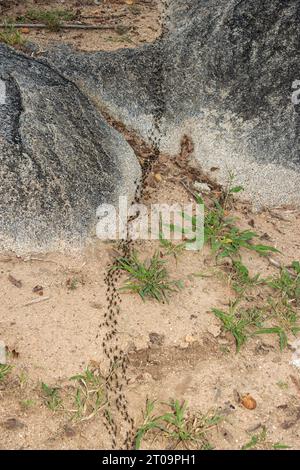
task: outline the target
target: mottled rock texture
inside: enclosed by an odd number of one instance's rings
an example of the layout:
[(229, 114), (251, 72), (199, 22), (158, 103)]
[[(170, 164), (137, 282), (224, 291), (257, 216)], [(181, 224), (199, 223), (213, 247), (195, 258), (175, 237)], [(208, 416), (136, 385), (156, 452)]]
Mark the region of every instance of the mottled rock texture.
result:
[[(116, 203), (119, 194), (127, 194), (132, 199), (135, 189), (134, 181), (140, 177), (140, 168), (135, 155), (122, 136), (109, 126), (98, 111), (75, 85), (45, 64), (19, 54), (0, 44), (0, 75), (2, 95), (2, 104), (0, 104), (0, 244), (2, 248), (37, 250), (70, 244), (79, 246), (95, 228), (97, 207), (103, 202)], [(3, 101), (3, 86), (6, 94)]]
[(150, 137), (157, 112), (163, 111), (163, 117), (160, 121), (161, 143), (162, 149), (174, 155), (178, 150), (181, 138), (186, 132), (193, 138), (195, 145), (195, 157), (205, 170), (219, 166), (218, 178), (222, 181), (226, 180), (229, 169), (236, 172), (238, 181), (246, 187), (246, 192), (257, 206), (300, 202), (299, 186), (300, 178), (299, 106), (292, 103), (292, 85), (295, 80), (300, 80), (300, 2), (296, 0), (192, 0), (170, 0), (166, 20), (168, 30), (163, 39), (135, 50), (123, 50), (112, 53), (77, 54), (60, 50), (52, 53), (48, 59), (65, 75), (75, 81), (82, 90), (117, 119), (139, 132), (146, 140)]

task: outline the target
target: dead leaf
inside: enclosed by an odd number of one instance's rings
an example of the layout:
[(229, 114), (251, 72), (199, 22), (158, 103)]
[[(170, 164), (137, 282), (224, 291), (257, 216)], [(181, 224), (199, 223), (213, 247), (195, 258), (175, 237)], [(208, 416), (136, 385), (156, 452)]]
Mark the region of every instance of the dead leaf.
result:
[(249, 394), (247, 394), (241, 398), (241, 404), (247, 409), (252, 410), (256, 408), (257, 404), (256, 405), (256, 400)]
[(9, 274), (8, 279), (15, 287), (20, 288), (22, 287), (22, 281), (20, 280), (18, 280), (11, 275), (10, 276)]

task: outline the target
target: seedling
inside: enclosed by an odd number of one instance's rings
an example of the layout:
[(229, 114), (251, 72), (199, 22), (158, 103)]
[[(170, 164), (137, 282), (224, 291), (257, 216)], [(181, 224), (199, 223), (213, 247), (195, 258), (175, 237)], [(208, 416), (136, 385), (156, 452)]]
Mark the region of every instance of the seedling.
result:
[(212, 309), (213, 312), (222, 322), (225, 330), (230, 332), (235, 339), (236, 343), (237, 352), (239, 352), (240, 348), (253, 333), (253, 327), (260, 327), (263, 319), (263, 315), (261, 310), (254, 308), (247, 309), (237, 308), (237, 304), (231, 304), (228, 313), (218, 309)]
[(282, 268), (279, 275), (272, 278), (268, 280), (268, 285), (280, 293), (283, 298), (286, 297), (291, 300), (297, 305), (300, 305), (300, 264), (297, 260), (292, 263), (291, 269)]
[(78, 286), (79, 282), (77, 278), (75, 277), (71, 278), (69, 278), (66, 283), (68, 289), (71, 290), (76, 290)]
[(280, 389), (285, 390), (289, 388), (289, 387), (288, 383), (287, 383), (283, 381), (278, 381), (276, 384)]
[(227, 210), (229, 204), (234, 194), (244, 191), (244, 187), (242, 186), (234, 186), (233, 184), (236, 177), (236, 176), (233, 172), (229, 172), (227, 184), (221, 196), (222, 206), (224, 210)]
[(7, 24), (3, 31), (0, 32), (0, 42), (4, 43), (10, 46), (22, 46), (26, 43), (22, 35), (17, 28), (16, 28), (11, 25)]
[(255, 332), (255, 334), (277, 334), (279, 338), (280, 349), (282, 350), (288, 345), (288, 340), (287, 333), (291, 332), (292, 334), (296, 335), (300, 330), (300, 326), (297, 322), (298, 318), (297, 314), (290, 304), (286, 298), (278, 300), (269, 298), (267, 303), (269, 308), (268, 313), (268, 322), (272, 322), (276, 326), (270, 327), (262, 328)]
[(136, 252), (129, 257), (122, 257), (118, 259), (116, 264), (113, 269), (119, 269), (129, 274), (129, 276), (122, 289), (131, 292), (138, 293), (142, 299), (151, 298), (161, 302), (167, 301), (172, 293), (183, 287), (182, 281), (176, 280), (171, 280), (167, 270), (165, 267), (165, 261), (160, 258), (159, 253), (157, 253), (148, 260), (142, 261), (139, 259)]
[(255, 435), (251, 437), (250, 441), (245, 444), (242, 448), (242, 450), (257, 449), (257, 450), (261, 449), (266, 450), (271, 449), (278, 450), (283, 449), (287, 449), (290, 447), (289, 446), (283, 443), (277, 442), (278, 443), (273, 443), (267, 439), (267, 430), (265, 426), (262, 426), (262, 429), (260, 433)]
[(19, 18), (19, 21), (28, 19), (32, 21), (38, 21), (47, 25), (50, 30), (54, 31), (58, 31), (62, 26), (62, 22), (66, 21), (70, 21), (76, 18), (76, 14), (70, 11), (61, 9), (45, 10), (38, 10), (32, 9), (27, 12), (24, 17)]
[(0, 364), (0, 382), (1, 382), (10, 374), (12, 370), (12, 366), (5, 364)]
[(41, 384), (43, 395), (43, 396), (46, 406), (52, 411), (56, 411), (62, 407), (62, 400), (59, 393), (59, 389), (56, 387), (51, 387), (44, 383)]
[(20, 403), (22, 409), (25, 410), (29, 409), (35, 406), (36, 402), (32, 399), (24, 399), (26, 400), (22, 400)]
[[(210, 245), (212, 252), (218, 259), (221, 258), (229, 257), (233, 259), (239, 259), (241, 255), (240, 251), (242, 248), (254, 251), (261, 255), (266, 255), (272, 252), (279, 252), (275, 247), (259, 244), (255, 244), (254, 241), (258, 236), (255, 232), (248, 230), (241, 230), (235, 225), (236, 221), (236, 218), (227, 216), (224, 208), (218, 200), (214, 200), (214, 204), (212, 208), (205, 207), (204, 228), (204, 242)], [(194, 228), (199, 226), (199, 225), (194, 215), (191, 219)], [(200, 196), (196, 196), (196, 202), (199, 204), (204, 204), (203, 200)], [(178, 227), (171, 227), (172, 228), (178, 230)]]
[(260, 278), (260, 274), (257, 274), (252, 277), (250, 276), (248, 268), (239, 260), (234, 260), (232, 267), (232, 275), (231, 277), (233, 282), (232, 286), (236, 293), (242, 297), (249, 288), (263, 284), (265, 281), (264, 279)]
[(74, 417), (84, 421), (91, 419), (106, 405), (105, 382), (101, 375), (96, 371), (87, 368), (83, 373), (73, 376), (70, 380), (74, 381), (76, 385), (75, 398), (75, 403), (76, 409), (71, 411), (75, 413)]
[(177, 262), (179, 256), (182, 254), (186, 247), (186, 243), (185, 242), (176, 244), (171, 241), (164, 238), (163, 239), (163, 234), (160, 232), (159, 236), (160, 244), (164, 251), (164, 253), (163, 251), (164, 256), (173, 256)]
[(186, 403), (180, 403), (177, 399), (164, 404), (171, 410), (164, 414), (157, 416), (153, 414), (156, 402), (147, 400), (146, 405), (146, 410), (144, 416), (144, 421), (141, 427), (137, 430), (135, 441), (135, 448), (139, 449), (144, 438), (150, 433), (161, 433), (169, 442), (168, 448), (177, 448), (180, 444), (183, 448), (208, 449), (212, 448), (207, 437), (207, 433), (220, 422), (221, 417), (214, 413), (209, 413), (206, 415), (196, 414), (192, 414), (188, 412)]

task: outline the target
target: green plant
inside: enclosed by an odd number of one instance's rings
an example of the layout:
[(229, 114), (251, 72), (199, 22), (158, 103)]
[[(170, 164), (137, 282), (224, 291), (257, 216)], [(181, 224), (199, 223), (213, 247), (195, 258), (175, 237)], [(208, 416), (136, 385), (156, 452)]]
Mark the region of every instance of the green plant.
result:
[(171, 280), (165, 266), (165, 261), (160, 258), (159, 253), (154, 254), (149, 260), (141, 261), (138, 257), (136, 253), (135, 253), (130, 256), (118, 258), (117, 262), (113, 268), (127, 272), (129, 276), (122, 289), (139, 294), (144, 301), (147, 298), (152, 298), (160, 302), (163, 301), (167, 301), (171, 293), (183, 287), (182, 282), (178, 280)]
[(42, 382), (41, 386), (44, 400), (47, 407), (52, 411), (56, 411), (62, 407), (62, 400), (59, 393), (59, 389), (56, 387), (51, 387), (46, 384)]
[(19, 384), (20, 384), (20, 388), (22, 389), (27, 385), (28, 381), (29, 377), (28, 379), (28, 375), (23, 369), (18, 376)]
[(21, 408), (25, 410), (32, 408), (36, 404), (34, 400), (32, 399), (25, 399), (20, 402)]
[(287, 445), (279, 442), (275, 443), (268, 441), (267, 436), (267, 428), (263, 425), (260, 433), (252, 436), (249, 442), (247, 442), (243, 447), (242, 445), (242, 450), (257, 449), (265, 449), (263, 450), (271, 449), (278, 450), (283, 449), (287, 449), (290, 447)]
[(252, 448), (256, 448), (259, 445), (263, 445), (261, 444), (265, 443), (267, 435), (267, 431), (265, 426), (263, 426), (261, 432), (251, 437), (250, 441), (246, 443), (246, 444), (242, 446), (242, 450), (247, 450)]
[(233, 183), (236, 177), (235, 173), (231, 171), (230, 171), (228, 176), (228, 180), (226, 185), (222, 192), (222, 193), (220, 200), (222, 204), (223, 209), (226, 210), (234, 194), (236, 194), (244, 190), (243, 186), (233, 186)]
[(254, 286), (257, 286), (265, 283), (265, 279), (260, 278), (260, 274), (257, 274), (252, 277), (250, 276), (248, 268), (239, 260), (233, 260), (231, 278), (233, 282), (232, 286), (235, 291), (242, 297), (248, 289)]
[(277, 291), (279, 291), (282, 298), (286, 297), (291, 300), (298, 306), (300, 303), (300, 264), (298, 261), (294, 261), (291, 266), (291, 269), (282, 268), (279, 275), (273, 277), (268, 280), (268, 285)]
[(14, 27), (8, 24), (7, 25), (1, 33), (0, 31), (0, 42), (2, 42), (10, 46), (21, 46), (25, 44), (25, 41), (20, 31)]
[(241, 346), (245, 343), (249, 336), (253, 335), (253, 327), (260, 327), (263, 319), (263, 313), (260, 309), (254, 308), (243, 309), (239, 308), (238, 310), (236, 302), (230, 305), (228, 313), (218, 309), (212, 309), (213, 313), (222, 321), (225, 330), (230, 332), (234, 336), (236, 343), (237, 352), (240, 350)]
[(164, 429), (160, 421), (160, 416), (156, 416), (152, 414), (155, 406), (155, 402), (148, 399), (146, 401), (146, 409), (144, 415), (144, 420), (142, 424), (138, 429), (135, 436), (135, 449), (140, 449), (142, 441), (145, 436), (149, 431), (154, 430), (159, 430), (163, 431)]
[(76, 409), (71, 412), (75, 412), (75, 417), (80, 419), (82, 421), (88, 420), (94, 417), (106, 404), (105, 381), (98, 371), (87, 368), (83, 373), (74, 376), (69, 379), (76, 382), (75, 400), (74, 398)]
[(144, 438), (149, 432), (161, 432), (169, 443), (168, 448), (176, 448), (180, 444), (185, 448), (193, 447), (199, 449), (210, 449), (211, 447), (206, 434), (221, 421), (221, 416), (214, 413), (210, 413), (203, 415), (199, 413), (195, 414), (188, 413), (186, 403), (181, 403), (177, 400), (172, 400), (165, 404), (170, 411), (158, 416), (153, 414), (155, 402), (147, 400), (143, 423), (137, 430), (135, 438), (135, 448), (139, 449)]
[(71, 277), (73, 278), (69, 278), (66, 283), (68, 289), (71, 290), (76, 290), (78, 286), (79, 282), (79, 280), (75, 277)]
[[(240, 250), (243, 248), (253, 251), (261, 255), (266, 255), (272, 252), (278, 252), (278, 250), (271, 246), (253, 243), (254, 239), (259, 236), (254, 232), (249, 230), (240, 230), (235, 224), (235, 218), (227, 216), (224, 208), (218, 200), (214, 200), (214, 204), (212, 208), (205, 207), (204, 222), (204, 242), (210, 245), (212, 252), (219, 258), (229, 257), (233, 259), (240, 258)], [(199, 226), (199, 221), (197, 224), (196, 216), (191, 217), (193, 227)], [(200, 196), (196, 196), (196, 202), (199, 204), (204, 204), (203, 200)], [(188, 217), (186, 214), (184, 217)]]
[(186, 243), (185, 242), (176, 244), (171, 241), (164, 238), (162, 232), (160, 232), (159, 235), (160, 244), (161, 246), (164, 250), (164, 256), (173, 256), (177, 262), (179, 256), (182, 254), (186, 247)]
[(289, 387), (288, 383), (285, 382), (280, 380), (280, 382), (279, 380), (276, 384), (280, 389), (285, 390), (289, 388)]
[(21, 17), (20, 20), (24, 20), (28, 19), (32, 21), (39, 21), (47, 25), (50, 30), (54, 31), (58, 31), (62, 26), (62, 21), (70, 21), (76, 18), (76, 14), (68, 10), (61, 9), (43, 10), (32, 9), (27, 12), (24, 17)]
[(0, 364), (0, 382), (4, 380), (11, 372), (12, 370), (12, 366), (5, 364)]

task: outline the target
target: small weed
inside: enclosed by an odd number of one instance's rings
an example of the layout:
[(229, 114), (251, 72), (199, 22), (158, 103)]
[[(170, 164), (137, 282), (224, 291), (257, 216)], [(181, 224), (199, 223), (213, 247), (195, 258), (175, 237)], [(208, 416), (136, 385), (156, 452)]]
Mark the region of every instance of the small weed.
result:
[(36, 402), (32, 399), (24, 399), (26, 400), (22, 400), (20, 403), (22, 409), (25, 410), (29, 409), (35, 406), (36, 404)]
[(55, 387), (51, 387), (47, 385), (44, 383), (41, 384), (44, 399), (45, 401), (46, 406), (52, 411), (56, 411), (62, 407), (62, 400), (59, 393), (59, 389)]
[(75, 401), (76, 409), (71, 411), (75, 413), (75, 417), (82, 421), (91, 419), (106, 405), (105, 382), (101, 375), (95, 371), (88, 368), (81, 374), (71, 377), (71, 380), (76, 382)]
[(18, 374), (19, 385), (20, 383), (20, 388), (22, 389), (27, 385), (28, 381), (28, 375), (25, 371), (21, 371), (19, 375)]
[(223, 192), (220, 199), (221, 199), (222, 206), (224, 210), (227, 210), (228, 206), (230, 203), (233, 197), (233, 195), (238, 193), (244, 191), (244, 190), (243, 186), (234, 186), (233, 184), (236, 177), (237, 176), (233, 173), (235, 172), (229, 172), (227, 184), (223, 191)]
[(68, 289), (74, 291), (72, 290), (76, 290), (78, 286), (79, 282), (77, 278), (75, 277), (71, 278), (69, 278), (66, 283)]
[(260, 278), (260, 274), (257, 274), (252, 277), (250, 276), (248, 268), (239, 260), (234, 260), (232, 267), (232, 273), (231, 278), (233, 282), (232, 286), (236, 293), (243, 296), (248, 289), (262, 284), (266, 281), (264, 279)]
[(261, 449), (262, 450), (275, 449), (279, 450), (280, 449), (287, 449), (290, 447), (287, 445), (279, 442), (277, 443), (273, 443), (267, 440), (267, 430), (265, 426), (262, 426), (262, 429), (260, 433), (252, 436), (249, 442), (246, 443), (242, 448), (242, 450), (257, 449), (257, 450)]
[(264, 445), (266, 441), (267, 433), (266, 427), (264, 426), (263, 425), (261, 432), (258, 434), (252, 436), (249, 442), (247, 442), (244, 446), (243, 444), (242, 450), (246, 450), (256, 448)]
[(153, 414), (156, 402), (147, 400), (146, 405), (146, 410), (144, 414), (144, 421), (142, 425), (137, 431), (135, 441), (135, 448), (140, 449), (142, 441), (148, 433), (156, 431), (156, 433), (162, 433), (169, 443), (167, 448), (177, 448), (180, 444), (184, 448), (208, 449), (212, 448), (207, 437), (207, 433), (220, 422), (221, 417), (213, 413), (205, 415), (198, 414), (192, 415), (187, 411), (187, 407), (185, 403), (180, 403), (177, 399), (166, 404), (170, 411), (164, 414), (156, 416)]
[(282, 350), (287, 346), (288, 340), (287, 334), (290, 332), (295, 335), (300, 331), (300, 326), (298, 322), (298, 316), (296, 311), (292, 307), (290, 303), (287, 298), (277, 299), (269, 298), (267, 302), (268, 306), (268, 312), (267, 321), (273, 323), (274, 326), (262, 328), (254, 333), (257, 334), (277, 334), (279, 338), (280, 348)]
[(0, 382), (2, 381), (10, 374), (12, 370), (12, 366), (4, 364), (0, 364)]
[(300, 264), (298, 261), (294, 261), (290, 270), (285, 269), (287, 268), (282, 268), (279, 275), (272, 278), (268, 280), (268, 285), (277, 291), (279, 291), (281, 296), (284, 298), (286, 297), (294, 302), (296, 305), (300, 305)]
[(119, 35), (116, 37), (109, 37), (104, 39), (105, 42), (120, 43), (129, 43), (134, 44), (134, 41), (128, 35), (124, 34), (123, 35)]
[(226, 345), (220, 345), (220, 347), (219, 348), (222, 353), (226, 355), (229, 354), (230, 354), (230, 347)]
[[(233, 259), (240, 259), (240, 250), (243, 248), (253, 251), (261, 255), (266, 255), (272, 252), (279, 252), (275, 247), (259, 244), (254, 244), (253, 241), (259, 236), (255, 232), (248, 230), (240, 230), (235, 224), (235, 218), (227, 216), (224, 208), (219, 201), (215, 200), (213, 208), (205, 208), (204, 227), (204, 239), (205, 243), (209, 244), (213, 253), (218, 258), (222, 258), (229, 257)], [(198, 196), (196, 199), (197, 202), (203, 204), (202, 198)]]
[(19, 18), (19, 20), (26, 20), (28, 19), (32, 21), (39, 21), (47, 25), (48, 28), (53, 31), (58, 31), (62, 26), (62, 22), (66, 21), (70, 21), (76, 18), (76, 14), (72, 13), (71, 11), (59, 9), (49, 10), (34, 10), (34, 9), (27, 12), (24, 17)]
[(4, 43), (10, 46), (22, 46), (26, 43), (20, 31), (16, 28), (8, 24), (4, 29), (4, 30), (0, 32), (0, 42)]
[(287, 383), (283, 381), (278, 381), (276, 384), (280, 389), (285, 390), (289, 388), (289, 387), (288, 383)]
[(129, 257), (118, 258), (116, 266), (112, 269), (119, 269), (128, 273), (129, 277), (122, 289), (136, 293), (138, 293), (142, 299), (151, 298), (160, 302), (167, 301), (171, 293), (183, 287), (182, 282), (178, 280), (170, 280), (168, 272), (165, 267), (165, 261), (161, 259), (157, 252), (150, 260), (143, 261), (139, 260), (138, 256), (135, 253)]
[(255, 308), (241, 309), (243, 308), (237, 309), (237, 304), (232, 304), (229, 309), (229, 312), (227, 313), (218, 309), (212, 309), (213, 312), (222, 322), (225, 330), (230, 332), (234, 336), (236, 343), (237, 352), (239, 352), (240, 348), (253, 333), (253, 327), (260, 327), (263, 319), (263, 312), (259, 309)]
[(186, 243), (181, 243), (175, 244), (171, 241), (164, 238), (163, 239), (163, 234), (160, 232), (159, 236), (160, 244), (164, 251), (164, 256), (173, 256), (177, 262), (179, 256), (182, 254), (186, 247)]

